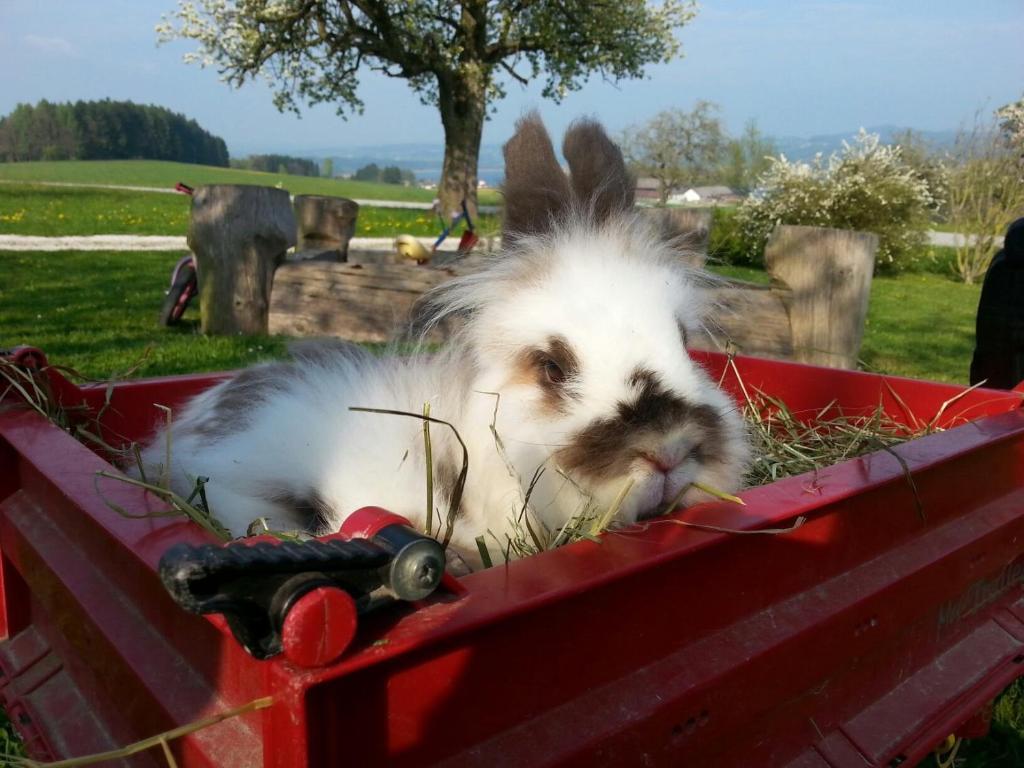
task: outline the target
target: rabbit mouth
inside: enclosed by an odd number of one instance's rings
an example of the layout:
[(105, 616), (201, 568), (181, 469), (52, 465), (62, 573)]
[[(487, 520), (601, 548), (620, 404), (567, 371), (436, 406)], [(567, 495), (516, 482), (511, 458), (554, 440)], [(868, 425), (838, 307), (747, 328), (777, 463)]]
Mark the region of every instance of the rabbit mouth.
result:
[(668, 473), (656, 472), (649, 473), (637, 489), (635, 520), (640, 521), (660, 516), (682, 506), (681, 498), (690, 485), (693, 473), (682, 468), (677, 468), (676, 471)]

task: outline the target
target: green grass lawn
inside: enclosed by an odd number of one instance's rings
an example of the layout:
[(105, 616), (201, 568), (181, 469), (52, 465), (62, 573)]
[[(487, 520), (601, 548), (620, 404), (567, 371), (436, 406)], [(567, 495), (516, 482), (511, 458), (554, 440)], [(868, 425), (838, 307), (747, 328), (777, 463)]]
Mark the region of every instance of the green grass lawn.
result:
[(182, 235), (187, 233), (191, 200), (187, 195), (150, 194), (127, 191), (55, 187), (21, 184), (14, 185), (0, 184), (0, 233), (7, 234), (53, 236), (64, 235), (119, 234), (159, 235)]
[(157, 314), (177, 255), (168, 253), (128, 252), (0, 252), (0, 272), (6, 278), (0, 282), (0, 348), (25, 343), (41, 347), (53, 362), (69, 366), (92, 378), (118, 377), (145, 358), (136, 375), (144, 376), (235, 368), (283, 352), (283, 340), (267, 337), (208, 337), (197, 333), (195, 310), (191, 307), (183, 325), (168, 330), (157, 326)]
[[(52, 236), (105, 234), (184, 235), (188, 229), (190, 205), (189, 196), (77, 187), (52, 187), (28, 184), (0, 184), (0, 234)], [(434, 213), (423, 210), (362, 206), (358, 215), (356, 236), (365, 237), (391, 236), (400, 233), (432, 237), (440, 232), (440, 222)], [(484, 213), (476, 224), (483, 234), (496, 233), (499, 227), (498, 216)]]
[(921, 273), (901, 277), (875, 277), (861, 357), (866, 367), (872, 370), (919, 378), (968, 384), (969, 366), (974, 344), (974, 323), (981, 285), (965, 285), (940, 275)]
[[(97, 160), (93, 161), (68, 161), (0, 163), (0, 180), (31, 182), (39, 181), (159, 187), (170, 189), (180, 181), (192, 186), (215, 184), (247, 184), (283, 187), (293, 194), (322, 194), (362, 199), (431, 202), (436, 195), (433, 191), (413, 187), (338, 179), (319, 178), (153, 160)], [(479, 196), (480, 204), (496, 204), (499, 198), (494, 190), (482, 190)]]

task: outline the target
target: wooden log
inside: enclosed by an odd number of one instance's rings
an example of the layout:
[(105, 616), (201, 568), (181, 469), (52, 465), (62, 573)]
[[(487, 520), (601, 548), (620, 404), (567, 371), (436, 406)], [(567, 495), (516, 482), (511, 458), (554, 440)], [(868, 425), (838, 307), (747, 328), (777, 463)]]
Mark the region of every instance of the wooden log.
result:
[[(463, 263), (441, 267), (420, 266), (408, 264), (334, 264), (321, 262), (289, 263), (279, 268), (275, 280), (270, 311), (270, 333), (299, 336), (333, 336), (355, 341), (388, 341), (408, 329), (414, 304), (424, 293), (456, 275), (479, 268), (479, 260), (468, 259)], [(449, 329), (441, 328), (431, 335), (431, 340), (441, 340)]]
[[(865, 319), (876, 240), (872, 235), (799, 227), (782, 227), (769, 246), (768, 268), (773, 280), (769, 286), (727, 280), (711, 287), (709, 299), (715, 308), (706, 332), (689, 341), (695, 348), (718, 349), (833, 366), (855, 367)], [(478, 269), (485, 259), (474, 255), (451, 265), (421, 267), (405, 263), (319, 264), (289, 264), (278, 269), (271, 306), (270, 331), (293, 335), (335, 336), (357, 341), (386, 341), (408, 326), (410, 312), (421, 295), (453, 276)], [(430, 338), (441, 341), (451, 328), (439, 328)]]
[(684, 262), (696, 267), (703, 267), (707, 260), (709, 240), (712, 223), (712, 210), (705, 208), (645, 208), (645, 214), (654, 220), (660, 226), (664, 236), (671, 239)]
[(724, 351), (736, 351), (747, 354), (777, 358), (792, 358), (793, 350), (789, 308), (790, 292), (782, 288), (735, 281), (728, 281), (711, 289), (709, 297), (716, 309), (706, 324), (705, 330), (689, 341), (694, 348)]
[(319, 251), (318, 259), (324, 260), (330, 255), (326, 253), (332, 251), (337, 254), (333, 261), (346, 262), (349, 242), (354, 235), (359, 208), (355, 201), (341, 197), (312, 195), (296, 195), (293, 202), (298, 229), (297, 236), (297, 251)]
[(274, 271), (284, 259), (286, 250), (295, 243), (296, 227), (288, 192), (277, 188), (242, 185), (212, 185), (198, 188), (192, 197), (191, 218), (187, 241), (197, 260), (200, 290), (201, 328), (204, 333), (225, 335), (234, 334), (266, 334), (268, 327), (268, 314)]
[(766, 268), (773, 279), (782, 281), (790, 291), (790, 318), (794, 359), (800, 362), (846, 368), (856, 368), (866, 319), (878, 237), (872, 233), (789, 225), (776, 228), (765, 249)]

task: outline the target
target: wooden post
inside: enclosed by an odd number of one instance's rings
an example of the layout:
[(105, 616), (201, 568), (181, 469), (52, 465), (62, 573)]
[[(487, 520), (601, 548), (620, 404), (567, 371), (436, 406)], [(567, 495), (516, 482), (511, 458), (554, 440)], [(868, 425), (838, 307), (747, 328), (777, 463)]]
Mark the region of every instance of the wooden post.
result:
[(287, 248), (295, 244), (296, 226), (288, 191), (278, 188), (241, 185), (214, 185), (197, 188), (192, 201), (188, 245), (196, 255), (200, 287), (201, 331), (212, 334), (266, 334), (268, 329), (268, 313), (274, 270), (284, 259)]
[(802, 226), (785, 225), (776, 228), (765, 249), (766, 268), (772, 277), (783, 282), (791, 291), (789, 306), (794, 359), (801, 362), (847, 368), (856, 368), (866, 318), (878, 237), (870, 233)]
[(293, 203), (298, 226), (296, 259), (313, 259), (340, 262), (347, 261), (349, 240), (354, 236), (359, 207), (355, 201), (339, 197), (312, 195), (296, 195)]
[(703, 267), (708, 257), (708, 247), (713, 215), (711, 210), (706, 208), (654, 208), (646, 209), (645, 213), (660, 225), (665, 236), (673, 239), (683, 260), (692, 266)]

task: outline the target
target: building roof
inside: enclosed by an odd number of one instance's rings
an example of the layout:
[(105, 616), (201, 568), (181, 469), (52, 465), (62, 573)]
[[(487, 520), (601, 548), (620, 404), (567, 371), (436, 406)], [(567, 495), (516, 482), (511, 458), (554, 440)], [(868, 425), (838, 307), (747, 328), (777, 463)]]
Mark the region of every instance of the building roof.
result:
[(720, 185), (712, 185), (710, 186), (701, 186), (692, 188), (693, 191), (702, 198), (716, 197), (733, 196), (739, 194), (728, 186)]

